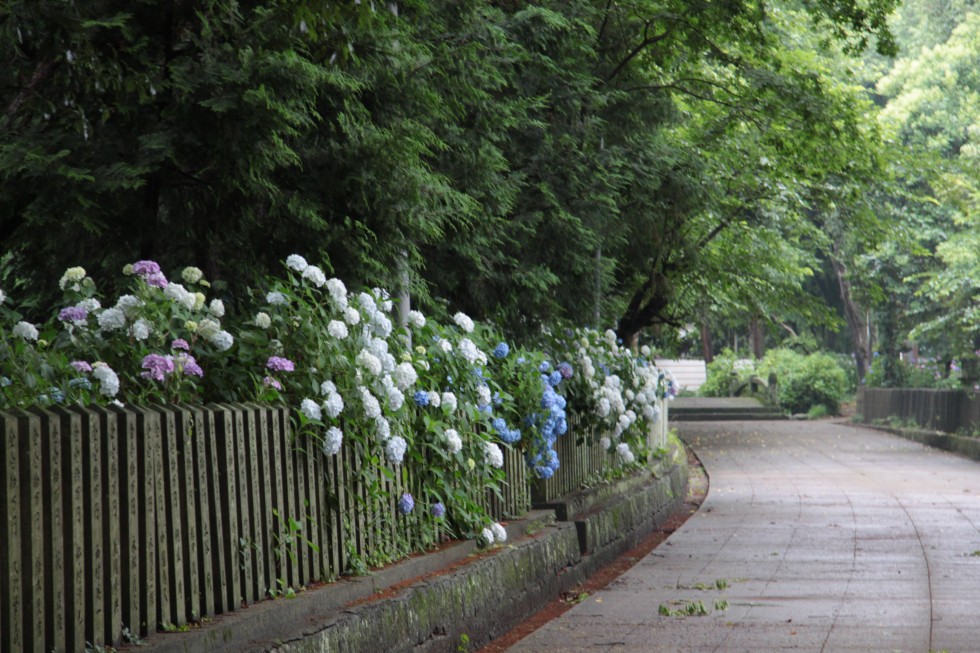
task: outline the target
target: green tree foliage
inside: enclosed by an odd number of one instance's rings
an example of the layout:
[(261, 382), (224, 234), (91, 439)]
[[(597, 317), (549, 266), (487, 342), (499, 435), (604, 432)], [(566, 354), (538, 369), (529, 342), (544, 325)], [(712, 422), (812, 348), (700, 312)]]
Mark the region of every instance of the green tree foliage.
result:
[(863, 149), (873, 142), (853, 88), (825, 82), (823, 65), (802, 35), (809, 28), (844, 52), (860, 51), (873, 37), (883, 53), (894, 48), (884, 20), (894, 1), (818, 0), (798, 10), (740, 2), (610, 1), (329, 3), (319, 0), (199, 0), (181, 3), (12, 0), (0, 6), (0, 186), (1, 285), (27, 309), (67, 266), (77, 264), (110, 279), (124, 262), (153, 257), (167, 267), (192, 262), (223, 283), (231, 300), (293, 250), (321, 258), (350, 283), (397, 287), (407, 271), (415, 299), (436, 312), (444, 301), (477, 317), (497, 318), (511, 333), (532, 332), (557, 319), (606, 324), (617, 321), (626, 340), (651, 325), (683, 323), (710, 303), (714, 310), (750, 308), (763, 316), (789, 305), (815, 317), (817, 308), (797, 300), (822, 234), (809, 209), (838, 179), (874, 175), (876, 161)]

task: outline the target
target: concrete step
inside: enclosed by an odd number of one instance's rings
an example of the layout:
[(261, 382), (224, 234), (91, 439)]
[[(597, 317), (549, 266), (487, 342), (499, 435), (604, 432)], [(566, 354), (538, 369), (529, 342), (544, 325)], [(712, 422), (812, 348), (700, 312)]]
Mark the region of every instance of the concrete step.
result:
[(669, 417), (670, 421), (720, 421), (779, 420), (788, 419), (785, 414), (777, 410), (759, 410), (755, 411), (687, 411), (680, 413), (671, 410)]

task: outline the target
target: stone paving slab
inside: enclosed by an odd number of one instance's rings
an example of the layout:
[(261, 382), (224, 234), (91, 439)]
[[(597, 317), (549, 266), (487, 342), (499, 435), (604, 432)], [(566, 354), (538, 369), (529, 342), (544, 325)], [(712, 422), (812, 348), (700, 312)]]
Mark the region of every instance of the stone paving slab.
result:
[[(836, 422), (690, 422), (680, 425), (681, 434), (703, 460), (710, 479), (710, 491), (699, 513), (617, 581), (509, 649), (513, 653), (545, 653), (599, 651), (698, 653), (706, 652), (857, 651), (966, 653), (980, 651), (977, 613), (980, 608), (980, 464), (883, 433)], [(682, 616), (686, 607), (703, 604), (705, 616)]]

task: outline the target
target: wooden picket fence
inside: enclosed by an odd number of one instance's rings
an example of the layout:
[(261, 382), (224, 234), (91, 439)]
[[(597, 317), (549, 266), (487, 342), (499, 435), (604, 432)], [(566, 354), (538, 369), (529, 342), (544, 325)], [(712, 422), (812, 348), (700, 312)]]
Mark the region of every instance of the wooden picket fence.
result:
[[(406, 536), (412, 548), (424, 548), (417, 514), (399, 515), (394, 501), (403, 491), (422, 496), (410, 465), (387, 465), (379, 448), (347, 439), (339, 455), (328, 457), (302, 448), (303, 439), (293, 437), (286, 407), (249, 404), (217, 404), (205, 406), (59, 408), (0, 412), (0, 489), (0, 651), (37, 653), (85, 651), (86, 645), (114, 645), (123, 641), (126, 630), (138, 637), (234, 610), (288, 588), (328, 580), (379, 554), (404, 554)], [(576, 446), (575, 421), (558, 442), (562, 468), (547, 488), (548, 496), (573, 490), (615, 461), (595, 446)], [(505, 482), (499, 495), (483, 492), (472, 499), (483, 504), (498, 521), (523, 515), (530, 509), (532, 486), (519, 451), (505, 450)]]

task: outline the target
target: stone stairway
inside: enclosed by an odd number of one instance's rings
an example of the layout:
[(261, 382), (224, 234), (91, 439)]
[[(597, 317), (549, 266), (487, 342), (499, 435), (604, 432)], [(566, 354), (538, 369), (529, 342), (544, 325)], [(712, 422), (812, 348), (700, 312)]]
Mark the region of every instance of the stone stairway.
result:
[(669, 404), (669, 421), (731, 421), (754, 420), (777, 420), (786, 419), (786, 415), (777, 407), (768, 406), (753, 398), (738, 397), (730, 398), (695, 397), (679, 397)]

